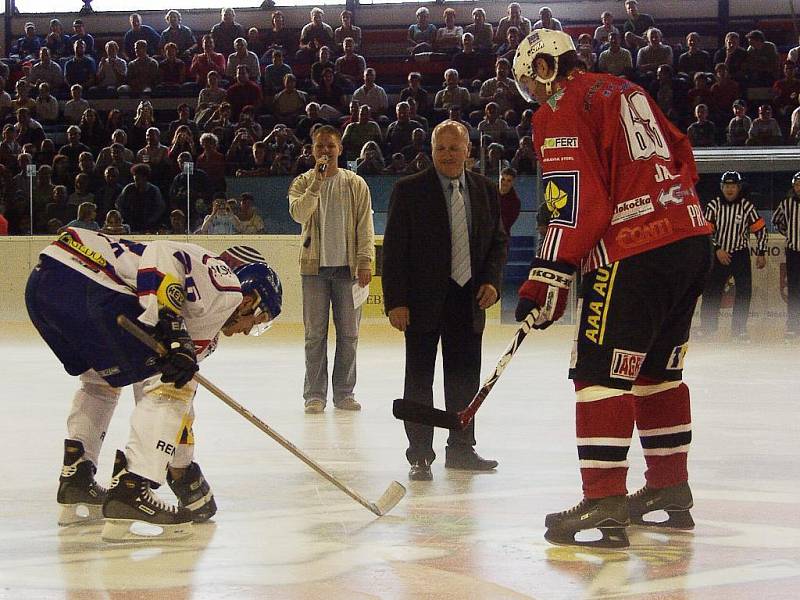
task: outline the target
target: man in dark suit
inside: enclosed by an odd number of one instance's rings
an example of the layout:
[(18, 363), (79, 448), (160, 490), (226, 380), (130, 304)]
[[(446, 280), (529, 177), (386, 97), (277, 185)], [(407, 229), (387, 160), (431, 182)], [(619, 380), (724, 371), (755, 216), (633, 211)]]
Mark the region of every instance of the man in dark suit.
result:
[[(400, 180), (395, 184), (390, 203), (384, 239), (382, 276), (385, 308), (392, 326), (405, 333), (406, 353), (404, 397), (420, 403), (433, 404), (432, 388), (438, 343), (441, 338), (446, 409), (459, 412), (471, 401), (479, 386), (482, 334), (485, 324), (485, 310), (497, 301), (507, 250), (507, 237), (502, 227), (496, 186), (489, 179), (464, 169), (470, 150), (468, 133), (463, 124), (448, 119), (434, 129), (432, 137), (433, 166), (419, 173)], [(445, 468), (486, 471), (496, 468), (498, 461), (482, 459), (475, 451), (474, 421), (465, 431), (451, 431), (448, 439)], [(415, 480), (432, 480), (430, 465), (435, 458), (432, 427), (406, 422), (405, 428), (410, 443), (406, 455), (411, 465), (408, 478)]]

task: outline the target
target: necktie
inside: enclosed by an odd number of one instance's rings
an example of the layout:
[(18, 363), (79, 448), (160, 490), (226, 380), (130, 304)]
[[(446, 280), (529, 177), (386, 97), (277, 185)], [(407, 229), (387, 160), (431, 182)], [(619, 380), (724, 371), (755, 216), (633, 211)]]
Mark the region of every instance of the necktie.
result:
[(464, 200), (460, 190), (460, 180), (451, 180), (451, 277), (458, 285), (463, 287), (471, 277), (470, 253), (469, 238)]

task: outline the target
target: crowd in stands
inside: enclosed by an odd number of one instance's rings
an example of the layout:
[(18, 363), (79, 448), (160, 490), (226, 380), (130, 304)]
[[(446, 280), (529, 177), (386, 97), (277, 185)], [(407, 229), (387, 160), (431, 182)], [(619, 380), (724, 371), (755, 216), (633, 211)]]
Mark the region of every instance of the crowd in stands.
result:
[[(536, 107), (525, 103), (517, 91), (511, 67), (518, 43), (535, 28), (566, 28), (549, 6), (526, 18), (519, 4), (513, 1), (497, 25), (487, 22), (484, 9), (445, 8), (437, 25), (426, 7), (416, 10), (416, 22), (408, 26), (406, 61), (447, 60), (441, 82), (427, 79), (418, 71), (408, 73), (406, 85), (381, 85), (381, 74), (362, 48), (362, 32), (347, 9), (341, 12), (338, 28), (328, 24), (323, 9), (312, 8), (309, 22), (299, 31), (286, 28), (281, 10), (272, 11), (267, 28), (243, 27), (232, 8), (221, 9), (220, 20), (207, 34), (191, 30), (177, 10), (168, 10), (162, 32), (131, 14), (127, 33), (99, 47), (81, 19), (75, 19), (68, 34), (56, 18), (45, 33), (30, 23), (0, 65), (0, 221), (7, 221), (9, 233), (52, 233), (71, 223), (116, 232), (147, 233), (201, 231), (207, 233), (264, 232), (252, 197), (230, 199), (226, 193), (226, 177), (292, 176), (312, 167), (311, 136), (315, 127), (330, 123), (343, 131), (344, 160), (361, 175), (405, 175), (430, 165), (430, 130), (446, 117), (464, 122), (473, 138), (472, 165), (494, 178), (536, 173), (536, 161), (529, 122)], [(800, 46), (789, 50), (786, 59), (759, 29), (744, 35), (728, 31), (722, 48), (703, 49), (696, 31), (668, 45), (652, 17), (640, 11), (637, 0), (625, 1), (626, 18), (618, 27), (612, 13), (604, 12), (595, 31), (574, 36), (579, 55), (587, 70), (614, 73), (641, 84), (696, 146), (797, 144), (800, 139), (799, 80), (797, 74)], [(113, 98), (132, 99), (135, 110), (97, 110), (95, 103)], [(172, 98), (170, 109), (154, 110), (154, 99)], [(184, 99), (197, 98), (194, 108)]]

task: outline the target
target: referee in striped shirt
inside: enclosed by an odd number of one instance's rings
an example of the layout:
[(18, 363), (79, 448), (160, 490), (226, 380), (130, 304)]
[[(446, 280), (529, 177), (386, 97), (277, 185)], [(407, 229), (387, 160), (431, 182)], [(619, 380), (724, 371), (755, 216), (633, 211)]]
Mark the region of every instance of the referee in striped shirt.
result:
[(787, 312), (786, 341), (797, 339), (800, 334), (800, 171), (792, 177), (792, 189), (788, 196), (782, 201), (774, 211), (772, 221), (777, 231), (786, 237), (786, 269), (788, 300)]
[(758, 246), (756, 267), (763, 270), (766, 263), (767, 237), (765, 223), (756, 210), (753, 204), (742, 195), (742, 178), (738, 172), (730, 171), (722, 175), (720, 186), (722, 194), (710, 201), (705, 210), (705, 218), (714, 226), (714, 243), (716, 258), (702, 297), (701, 312), (702, 334), (710, 335), (716, 332), (721, 298), (726, 283), (732, 275), (735, 283), (735, 296), (731, 331), (733, 339), (748, 342), (747, 323), (752, 291), (752, 276), (750, 258), (749, 237), (752, 232), (756, 235)]

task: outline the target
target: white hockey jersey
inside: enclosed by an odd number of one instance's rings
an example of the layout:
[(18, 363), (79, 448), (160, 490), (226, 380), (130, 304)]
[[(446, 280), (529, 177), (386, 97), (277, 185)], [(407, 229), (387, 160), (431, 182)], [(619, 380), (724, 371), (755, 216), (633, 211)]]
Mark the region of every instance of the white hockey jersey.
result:
[(198, 245), (164, 240), (142, 243), (118, 238), (87, 230), (70, 228), (41, 253), (66, 265), (104, 286), (124, 294), (137, 296), (144, 311), (138, 318), (142, 323), (153, 326), (157, 323), (159, 307), (158, 292), (163, 280), (175, 281), (185, 291), (185, 300), (181, 310), (188, 332), (195, 344), (198, 360), (207, 357), (215, 348), (221, 327), (243, 300), (238, 278), (226, 264)]

